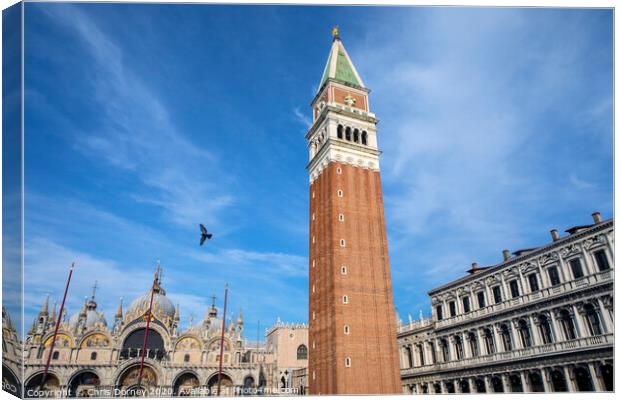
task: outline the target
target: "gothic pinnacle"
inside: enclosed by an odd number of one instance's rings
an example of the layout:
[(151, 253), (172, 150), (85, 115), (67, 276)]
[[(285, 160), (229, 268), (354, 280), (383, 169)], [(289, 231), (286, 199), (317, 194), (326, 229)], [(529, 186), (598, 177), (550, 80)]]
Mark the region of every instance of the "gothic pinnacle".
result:
[(123, 303), (123, 299), (124, 298), (120, 297), (119, 304), (115, 317), (118, 319), (121, 319), (123, 315), (123, 311), (122, 309)]
[(49, 306), (49, 300), (50, 294), (47, 294), (46, 298), (40, 312), (41, 315), (46, 315), (48, 314)]
[(55, 301), (54, 303), (51, 316), (50, 319), (53, 322), (55, 322), (56, 318), (56, 308), (57, 306)]

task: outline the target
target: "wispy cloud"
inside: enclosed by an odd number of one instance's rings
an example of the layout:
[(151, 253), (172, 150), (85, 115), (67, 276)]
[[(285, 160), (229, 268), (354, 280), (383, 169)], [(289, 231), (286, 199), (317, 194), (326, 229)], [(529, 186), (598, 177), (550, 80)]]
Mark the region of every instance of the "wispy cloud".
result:
[[(47, 293), (52, 293), (52, 301), (59, 300), (69, 264), (75, 260), (77, 267), (70, 293), (69, 314), (77, 312), (85, 296), (89, 295), (95, 280), (99, 281), (98, 302), (110, 324), (120, 297), (124, 297), (125, 307), (136, 297), (148, 291), (157, 258), (161, 257), (164, 274), (163, 284), (171, 301), (180, 305), (182, 328), (188, 327), (190, 314), (196, 324), (202, 318), (209, 303), (212, 292), (216, 291), (221, 307), (223, 286), (227, 283), (231, 286), (230, 310), (244, 309), (250, 327), (260, 318), (264, 326), (274, 321), (277, 315), (298, 315), (305, 319), (307, 259), (303, 256), (273, 251), (259, 251), (227, 246), (225, 241), (218, 236), (217, 242), (209, 242), (198, 251), (197, 234), (189, 236), (189, 240), (171, 241), (168, 234), (157, 229), (119, 216), (108, 210), (101, 210), (88, 203), (68, 197), (50, 196), (29, 192), (26, 196), (28, 212), (25, 269), (28, 278), (25, 289), (26, 307), (25, 323), (28, 328)], [(282, 302), (283, 297), (298, 299), (293, 306)]]
[[(541, 25), (537, 15), (517, 10), (427, 9), (422, 12), (402, 14), (403, 24), (387, 24), (361, 47), (353, 45), (350, 52), (373, 90), (373, 105), (382, 122), (379, 131), (379, 143), (384, 151), (382, 162), (386, 208), (393, 268), (397, 287), (397, 303), (408, 305), (425, 298), (425, 291), (462, 275), (472, 261), (489, 264), (500, 261), (502, 249), (541, 244), (530, 241), (545, 234), (549, 224), (562, 223), (547, 207), (549, 203), (569, 213), (575, 210), (575, 204), (564, 188), (566, 181), (557, 176), (569, 176), (570, 184), (579, 190), (592, 189), (589, 205), (582, 197), (580, 207), (607, 206), (599, 199), (609, 192), (566, 172), (576, 168), (562, 162), (550, 148), (560, 146), (565, 157), (578, 158), (579, 148), (567, 148), (566, 139), (575, 143), (580, 132), (572, 132), (570, 139), (560, 121), (579, 125), (580, 129), (601, 131), (607, 143), (611, 133), (609, 124), (601, 124), (601, 118), (609, 118), (609, 94), (604, 85), (582, 83), (590, 78), (586, 63), (594, 42), (583, 32), (578, 18), (549, 18)], [(589, 109), (590, 123), (584, 126), (585, 119), (573, 116), (575, 109)], [(592, 158), (591, 164), (603, 161), (610, 168), (610, 152)], [(594, 91), (589, 97), (570, 95)]]
[(188, 256), (200, 261), (206, 262), (212, 264), (232, 266), (238, 271), (242, 268), (250, 268), (247, 272), (256, 271), (260, 274), (272, 277), (303, 277), (307, 276), (307, 258), (301, 256), (289, 254), (273, 252), (264, 252), (250, 251), (239, 249), (226, 249), (218, 252), (191, 252)]
[(112, 323), (111, 317), (113, 317), (119, 298), (124, 296), (127, 301), (147, 292), (153, 274), (143, 266), (121, 265), (114, 261), (108, 259), (95, 257), (89, 254), (59, 245), (48, 239), (37, 236), (29, 236), (25, 245), (25, 263), (27, 267), (26, 271), (28, 278), (24, 283), (25, 287), (24, 307), (25, 311), (25, 327), (29, 327), (40, 308), (47, 294), (51, 295), (50, 302), (60, 303), (71, 263), (75, 262), (76, 267), (73, 275), (66, 306), (69, 316), (79, 311), (82, 306), (85, 297), (92, 294), (92, 287), (96, 280), (100, 288), (97, 295), (99, 303), (99, 309), (105, 311), (108, 324)]
[(234, 196), (226, 189), (227, 179), (218, 159), (213, 152), (192, 142), (177, 128), (160, 96), (126, 63), (123, 49), (98, 27), (91, 18), (75, 6), (68, 5), (43, 9), (58, 23), (75, 32), (81, 40), (92, 60), (92, 94), (102, 110), (102, 122), (97, 129), (87, 132), (80, 131), (75, 138), (77, 148), (89, 156), (104, 160), (114, 167), (134, 173), (148, 190), (136, 191), (132, 197), (137, 201), (161, 207), (168, 220), (181, 225), (194, 224), (198, 221), (218, 222), (217, 213), (234, 203)]
[(308, 115), (302, 112), (299, 107), (295, 107), (293, 111), (295, 116), (297, 119), (297, 121), (301, 123), (305, 129), (309, 128), (312, 123), (311, 119), (308, 116)]
[(580, 178), (575, 174), (571, 174), (569, 177), (570, 182), (576, 189), (581, 190), (592, 189), (596, 188), (597, 185), (588, 181), (584, 180)]

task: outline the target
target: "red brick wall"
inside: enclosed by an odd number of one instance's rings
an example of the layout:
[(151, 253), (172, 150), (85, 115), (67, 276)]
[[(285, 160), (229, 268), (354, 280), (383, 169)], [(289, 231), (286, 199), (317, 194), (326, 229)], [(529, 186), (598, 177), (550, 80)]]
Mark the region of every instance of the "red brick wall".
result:
[(345, 98), (350, 95), (355, 101), (355, 107), (363, 110), (367, 112), (367, 105), (366, 96), (356, 93), (349, 91), (347, 91), (334, 87), (333, 92), (334, 97), (333, 101), (345, 105)]
[[(311, 394), (374, 394), (401, 393), (394, 312), (380, 177), (379, 172), (332, 162), (310, 186), (310, 197), (309, 322), (309, 386)], [(352, 362), (350, 369), (345, 367), (345, 357), (350, 357)], [(350, 335), (344, 335), (344, 324), (350, 326)], [(347, 275), (341, 275), (341, 268), (344, 264), (347, 268)], [(348, 295), (349, 304), (343, 304), (342, 295)], [(339, 240), (344, 238), (347, 244), (344, 248), (340, 246)], [(344, 213), (345, 221), (341, 223), (337, 216)], [(343, 190), (343, 197), (337, 197), (337, 190)], [(337, 168), (343, 171), (337, 175)], [(317, 316), (313, 321), (313, 311)]]

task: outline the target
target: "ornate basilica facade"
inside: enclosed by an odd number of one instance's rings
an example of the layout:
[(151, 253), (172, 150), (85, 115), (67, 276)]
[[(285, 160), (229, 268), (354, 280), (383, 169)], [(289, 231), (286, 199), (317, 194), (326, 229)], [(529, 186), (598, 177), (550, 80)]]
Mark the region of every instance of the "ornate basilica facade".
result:
[(551, 231), (552, 242), (544, 246), (514, 252), (504, 251), (504, 259), (500, 264), (480, 268), (474, 263), (467, 276), (429, 291), (433, 308), (430, 319), (410, 320), (407, 324), (399, 322), (397, 335), (400, 352), (402, 387), (404, 393), (486, 393), (511, 392), (613, 391), (613, 349), (614, 341), (613, 308), (614, 240), (613, 219), (602, 221), (599, 213), (593, 213), (593, 224), (569, 228), (567, 236), (561, 237), (556, 229)]
[[(139, 395), (141, 390), (152, 396), (206, 396), (217, 393), (222, 322), (214, 303), (206, 312), (203, 320), (183, 331), (179, 329), (179, 307), (174, 305), (161, 285), (161, 274), (158, 267), (153, 292), (153, 306), (141, 385), (137, 382), (146, 327), (146, 313), (149, 305), (150, 291), (136, 299), (124, 310), (121, 302), (110, 327), (102, 312), (98, 311), (94, 292), (79, 312), (71, 316), (57, 315), (55, 305), (51, 310), (46, 300), (26, 336), (24, 343), (20, 343), (8, 316), (3, 309), (3, 327), (7, 329), (3, 336), (3, 346), (16, 357), (12, 357), (5, 351), (3, 362), (3, 386), (19, 389), (21, 385), (19, 360), (23, 349), (24, 362), (23, 397), (106, 397)], [(292, 388), (291, 371), (307, 367), (307, 326), (303, 324), (284, 324), (279, 321), (267, 331), (266, 345), (249, 344), (244, 338), (244, 320), (241, 312), (225, 328), (221, 392), (225, 395), (275, 394), (303, 392), (305, 388)], [(51, 362), (46, 384), (39, 387), (58, 317), (61, 322), (51, 358)], [(288, 338), (285, 344), (280, 338)]]

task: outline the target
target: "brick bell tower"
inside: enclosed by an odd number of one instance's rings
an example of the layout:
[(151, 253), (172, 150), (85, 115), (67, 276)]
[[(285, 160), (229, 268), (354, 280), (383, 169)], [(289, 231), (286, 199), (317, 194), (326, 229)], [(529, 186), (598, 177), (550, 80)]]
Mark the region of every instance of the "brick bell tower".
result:
[(396, 331), (379, 165), (380, 152), (377, 145), (376, 132), (377, 118), (369, 109), (367, 89), (347, 53), (340, 39), (337, 28), (334, 28), (332, 45), (318, 91), (312, 103), (313, 123), (307, 134), (310, 161), (307, 167), (310, 177), (309, 322), (309, 370), (308, 377), (310, 394), (402, 394), (397, 348)]

